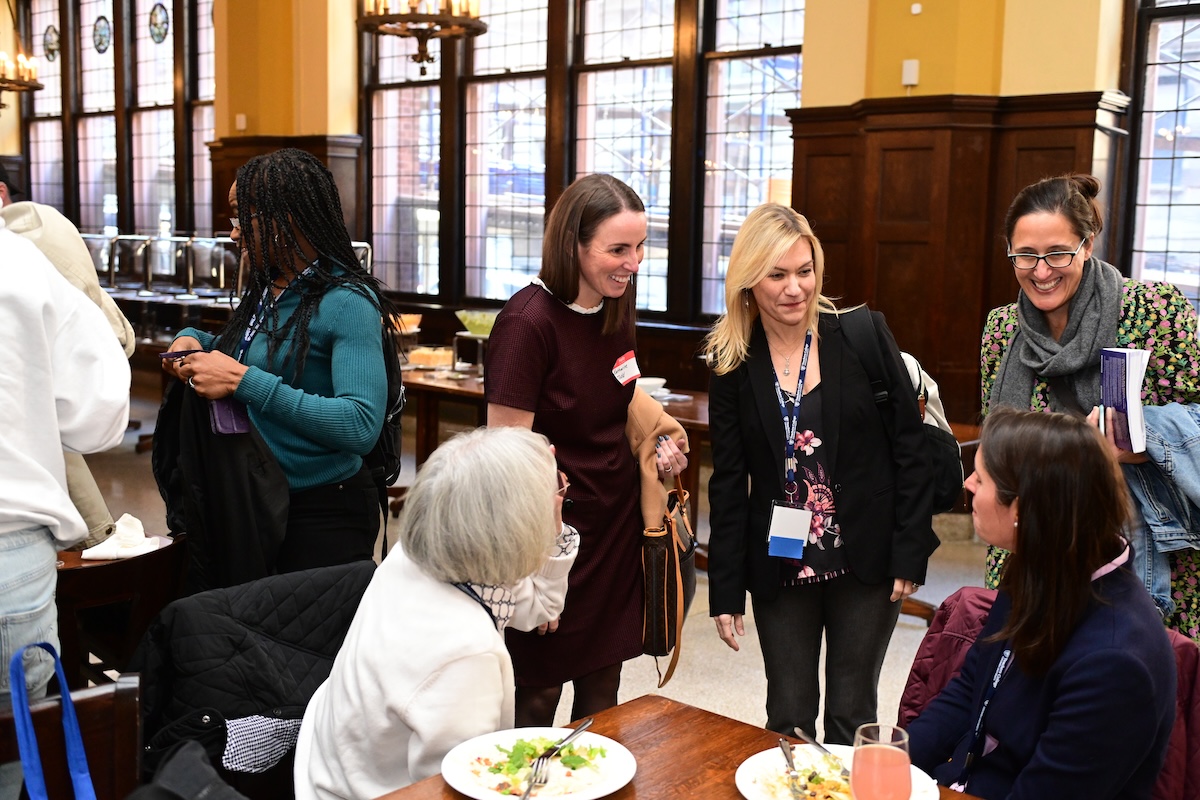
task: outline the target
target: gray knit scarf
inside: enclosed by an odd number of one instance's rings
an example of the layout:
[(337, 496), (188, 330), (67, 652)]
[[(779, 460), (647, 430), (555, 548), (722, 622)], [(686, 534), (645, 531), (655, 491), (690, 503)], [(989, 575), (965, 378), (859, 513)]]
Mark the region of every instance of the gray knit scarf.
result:
[[(1100, 397), (1100, 353), (1103, 348), (1115, 346), (1121, 308), (1124, 278), (1114, 266), (1093, 257), (1084, 264), (1080, 285), (1070, 302), (1068, 322), (1060, 340), (1054, 341), (1044, 316), (1021, 291), (1018, 297), (1017, 308), (1019, 325), (1001, 362), (990, 398), (989, 411), (1001, 406), (1029, 409), (1034, 385), (1042, 378), (1064, 376), (1083, 409), (1088, 410), (1097, 405)], [(1067, 407), (1050, 389), (1048, 399), (1051, 410), (1065, 412)]]

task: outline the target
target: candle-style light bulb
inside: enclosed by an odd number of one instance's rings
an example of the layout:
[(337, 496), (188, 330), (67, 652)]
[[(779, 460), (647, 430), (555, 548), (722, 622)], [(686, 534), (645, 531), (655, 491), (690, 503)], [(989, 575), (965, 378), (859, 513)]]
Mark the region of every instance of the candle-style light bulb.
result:
[(37, 80), (37, 59), (33, 57), (28, 58), (28, 63), (30, 74), (30, 80), (36, 82)]

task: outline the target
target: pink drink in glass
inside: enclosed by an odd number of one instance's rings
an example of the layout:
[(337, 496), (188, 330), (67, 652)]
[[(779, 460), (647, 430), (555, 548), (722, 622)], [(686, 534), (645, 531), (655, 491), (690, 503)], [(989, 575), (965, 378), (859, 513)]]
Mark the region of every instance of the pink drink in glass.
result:
[(855, 800), (909, 800), (911, 793), (911, 781), (910, 760), (907, 752), (899, 747), (885, 744), (861, 745), (855, 749), (851, 775), (851, 788)]

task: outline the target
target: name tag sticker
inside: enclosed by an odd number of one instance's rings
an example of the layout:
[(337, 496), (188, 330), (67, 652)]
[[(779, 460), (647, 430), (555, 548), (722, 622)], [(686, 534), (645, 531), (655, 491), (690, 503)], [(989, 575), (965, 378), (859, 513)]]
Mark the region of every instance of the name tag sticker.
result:
[(770, 556), (802, 559), (804, 548), (811, 528), (812, 510), (774, 502), (768, 532), (768, 552)]
[(641, 375), (634, 352), (631, 350), (616, 360), (612, 372), (614, 376), (623, 386), (635, 381)]

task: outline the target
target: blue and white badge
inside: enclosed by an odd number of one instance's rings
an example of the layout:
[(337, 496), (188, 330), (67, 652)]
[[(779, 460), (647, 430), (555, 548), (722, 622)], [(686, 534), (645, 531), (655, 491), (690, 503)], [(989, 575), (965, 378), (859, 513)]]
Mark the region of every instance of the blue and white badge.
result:
[(768, 552), (769, 556), (802, 559), (806, 542), (810, 532), (813, 514), (810, 509), (781, 503), (773, 502), (772, 512), (768, 532)]

